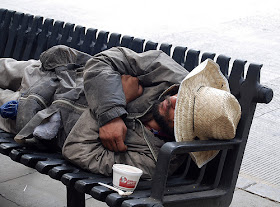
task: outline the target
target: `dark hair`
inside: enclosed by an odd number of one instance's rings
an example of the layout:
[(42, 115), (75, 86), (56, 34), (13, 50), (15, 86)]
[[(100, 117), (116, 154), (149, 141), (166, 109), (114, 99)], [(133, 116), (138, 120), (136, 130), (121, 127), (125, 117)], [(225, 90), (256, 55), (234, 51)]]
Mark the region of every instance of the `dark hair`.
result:
[(158, 100), (153, 104), (152, 111), (153, 117), (160, 127), (161, 128), (161, 132), (166, 133), (164, 134), (169, 135), (165, 138), (169, 137), (168, 140), (163, 139), (166, 141), (174, 141), (174, 127), (170, 127), (167, 120), (166, 120), (165, 116), (161, 115), (159, 112), (159, 106), (161, 102)]

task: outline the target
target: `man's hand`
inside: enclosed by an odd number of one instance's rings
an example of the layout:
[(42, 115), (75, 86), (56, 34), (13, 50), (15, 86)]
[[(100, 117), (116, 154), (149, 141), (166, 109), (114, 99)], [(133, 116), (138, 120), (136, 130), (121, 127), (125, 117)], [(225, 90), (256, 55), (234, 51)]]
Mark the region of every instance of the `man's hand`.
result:
[[(123, 120), (119, 117), (112, 120), (103, 126), (99, 128), (99, 136), (104, 147), (112, 151), (117, 152), (123, 152), (127, 150), (127, 146), (124, 143), (127, 131), (127, 128)], [(121, 80), (122, 78), (122, 84), (126, 99), (126, 103), (128, 103), (132, 101), (142, 95), (143, 91), (143, 87), (139, 84), (139, 82), (138, 78), (128, 75), (122, 75)]]
[(121, 80), (122, 78), (122, 84), (126, 99), (126, 103), (128, 103), (134, 100), (140, 96), (141, 96), (143, 92), (143, 88), (139, 83), (139, 79), (130, 75), (122, 75)]
[(112, 151), (117, 152), (123, 152), (127, 150), (127, 146), (124, 143), (127, 131), (127, 128), (123, 120), (119, 117), (112, 120), (103, 126), (99, 128), (99, 136), (104, 147)]

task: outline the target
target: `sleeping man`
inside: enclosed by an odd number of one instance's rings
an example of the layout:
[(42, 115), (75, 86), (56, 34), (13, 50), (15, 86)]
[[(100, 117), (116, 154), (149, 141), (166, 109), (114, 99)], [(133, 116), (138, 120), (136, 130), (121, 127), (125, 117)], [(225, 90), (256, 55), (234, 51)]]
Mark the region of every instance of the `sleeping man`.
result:
[[(10, 97), (4, 101), (16, 100), (17, 112), (14, 116), (17, 128), (10, 127), (16, 135), (15, 140), (20, 143), (35, 143), (55, 142), (67, 160), (79, 166), (92, 172), (108, 175), (112, 174), (112, 164), (119, 163), (133, 165), (143, 170), (143, 178), (152, 178), (159, 150), (164, 143), (170, 141), (185, 141), (192, 140), (196, 137), (203, 139), (213, 138), (226, 139), (234, 138), (236, 127), (240, 117), (240, 107), (237, 101), (230, 93), (227, 81), (221, 73), (217, 64), (210, 60), (205, 61), (190, 73), (162, 51), (149, 51), (142, 53), (136, 53), (129, 49), (120, 47), (112, 48), (102, 52), (92, 57), (76, 50), (65, 46), (55, 46), (42, 54), (39, 61), (31, 61), (23, 62), (12, 60), (4, 66), (0, 60), (0, 71), (18, 68), (22, 69), (19, 87), (12, 91)], [(219, 152), (213, 151), (190, 153), (199, 168), (210, 160)], [(176, 170), (183, 160), (174, 158), (174, 162), (171, 163), (171, 173)], [(6, 86), (3, 91), (12, 90)], [(213, 116), (215, 120), (209, 121)]]

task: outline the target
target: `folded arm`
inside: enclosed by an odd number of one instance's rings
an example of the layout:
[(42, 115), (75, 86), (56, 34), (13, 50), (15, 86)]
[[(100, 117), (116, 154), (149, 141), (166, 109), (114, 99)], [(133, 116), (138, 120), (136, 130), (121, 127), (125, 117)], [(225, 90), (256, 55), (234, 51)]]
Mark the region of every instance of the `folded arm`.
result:
[[(138, 78), (145, 88), (146, 87), (162, 84), (166, 84), (166, 88), (174, 83), (178, 83), (184, 78), (187, 73), (187, 71), (164, 53), (160, 51), (149, 51), (145, 53), (136, 53), (131, 50), (123, 48), (112, 48), (96, 55), (87, 62), (84, 77), (84, 84), (86, 97), (90, 108), (96, 115), (100, 129), (100, 137), (104, 146), (108, 146), (108, 149), (116, 151), (125, 151), (126, 149), (123, 143), (126, 131), (124, 123), (121, 119), (127, 115), (126, 104), (139, 96), (143, 92), (143, 88), (139, 84)], [(142, 104), (150, 104), (151, 99), (156, 99), (161, 92), (154, 90), (152, 95), (143, 97), (146, 102)], [(105, 131), (109, 132), (111, 131), (116, 133), (113, 134), (107, 132), (105, 137)], [(137, 77), (137, 81), (133, 80), (133, 77)], [(124, 80), (126, 80), (127, 85), (123, 84)], [(131, 75), (126, 77), (121, 75)]]
[[(124, 54), (120, 50), (116, 49), (112, 51), (108, 51), (96, 56), (89, 61), (86, 66), (86, 71), (84, 76), (85, 92), (90, 108), (95, 112), (98, 118), (99, 131), (99, 135), (103, 145), (108, 149), (112, 151), (119, 152), (126, 151), (127, 147), (124, 143), (127, 130), (122, 118), (127, 115), (126, 109), (126, 104), (140, 96), (143, 91), (143, 87), (139, 84), (139, 80), (131, 75), (137, 75), (127, 60)], [(120, 75), (122, 74), (132, 74), (130, 75)]]

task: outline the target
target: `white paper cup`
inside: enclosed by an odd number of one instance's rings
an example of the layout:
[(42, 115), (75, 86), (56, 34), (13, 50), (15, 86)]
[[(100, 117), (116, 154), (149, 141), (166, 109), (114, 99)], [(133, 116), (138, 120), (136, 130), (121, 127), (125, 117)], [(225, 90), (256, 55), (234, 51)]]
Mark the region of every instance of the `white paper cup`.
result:
[(122, 190), (129, 191), (134, 191), (143, 172), (141, 169), (129, 165), (119, 164), (114, 164), (112, 170), (113, 168), (113, 183), (114, 187), (116, 187)]

